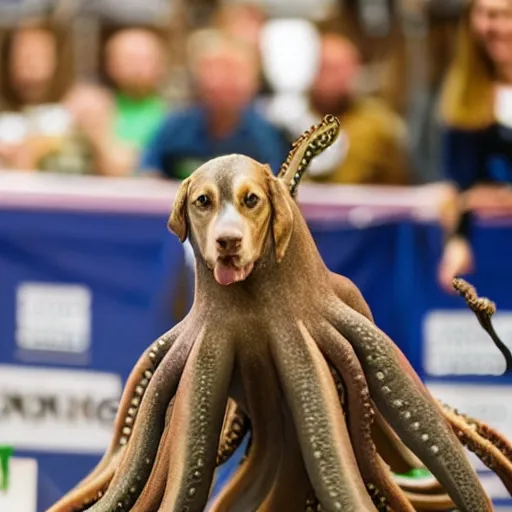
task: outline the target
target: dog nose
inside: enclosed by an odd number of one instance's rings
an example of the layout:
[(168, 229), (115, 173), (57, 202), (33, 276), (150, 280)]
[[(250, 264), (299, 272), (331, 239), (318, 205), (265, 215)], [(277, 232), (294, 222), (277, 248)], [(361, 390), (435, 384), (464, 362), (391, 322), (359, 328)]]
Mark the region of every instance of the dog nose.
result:
[(239, 250), (241, 245), (242, 240), (242, 236), (231, 234), (233, 235), (222, 235), (217, 237), (216, 241), (217, 249), (223, 252), (233, 252)]

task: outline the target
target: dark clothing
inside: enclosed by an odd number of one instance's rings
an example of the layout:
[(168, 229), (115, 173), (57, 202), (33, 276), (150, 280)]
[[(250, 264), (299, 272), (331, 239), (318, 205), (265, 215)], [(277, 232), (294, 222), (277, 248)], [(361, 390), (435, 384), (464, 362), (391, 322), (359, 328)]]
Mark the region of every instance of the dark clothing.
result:
[[(448, 128), (444, 130), (442, 138), (442, 152), (444, 176), (451, 181), (462, 191), (469, 189), (478, 183), (495, 183), (512, 184), (512, 128), (495, 123), (489, 127), (481, 130), (470, 131)], [(471, 212), (467, 212), (461, 214), (458, 224), (453, 234), (467, 238), (469, 237), (471, 225)]]
[(444, 172), (445, 177), (451, 180), (462, 190), (466, 190), (479, 183), (512, 183), (512, 128), (494, 124), (488, 128), (476, 131), (466, 131), (449, 128), (444, 130), (442, 141), (442, 152)]
[(168, 178), (181, 180), (186, 178), (203, 163), (214, 157), (236, 153), (251, 157), (260, 162), (269, 164), (273, 172), (277, 173), (281, 164), (285, 160), (288, 148), (281, 134), (251, 107), (244, 111), (239, 124), (232, 133), (221, 139), (213, 139), (208, 130), (207, 115), (204, 109), (199, 106), (194, 106), (171, 113), (159, 127), (143, 153), (141, 163), (141, 170), (158, 170)]

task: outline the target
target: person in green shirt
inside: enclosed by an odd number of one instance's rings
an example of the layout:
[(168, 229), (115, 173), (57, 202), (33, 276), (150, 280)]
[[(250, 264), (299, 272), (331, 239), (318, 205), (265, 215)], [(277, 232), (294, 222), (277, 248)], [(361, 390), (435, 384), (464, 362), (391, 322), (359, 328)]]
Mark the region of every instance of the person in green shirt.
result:
[(149, 96), (145, 98), (134, 99), (119, 91), (115, 95), (115, 118), (114, 131), (117, 138), (140, 149), (146, 146), (152, 134), (163, 118), (167, 110), (163, 101), (157, 96)]
[(165, 52), (164, 43), (157, 34), (149, 29), (135, 28), (119, 29), (107, 42), (105, 48), (105, 73), (110, 86), (110, 91), (103, 87), (89, 84), (78, 84), (66, 98), (65, 105), (71, 113), (81, 136), (86, 138), (91, 148), (96, 174), (116, 176), (131, 175), (135, 173), (140, 152), (146, 145), (168, 112), (168, 107), (159, 94), (159, 89), (166, 71)]
[(155, 129), (164, 117), (167, 111), (167, 106), (159, 94), (158, 90), (165, 73), (165, 57), (163, 43), (155, 33), (147, 29), (138, 29), (133, 28), (120, 30), (108, 40), (105, 50), (105, 70), (114, 87), (115, 116), (114, 131), (117, 138), (140, 149), (145, 146)]

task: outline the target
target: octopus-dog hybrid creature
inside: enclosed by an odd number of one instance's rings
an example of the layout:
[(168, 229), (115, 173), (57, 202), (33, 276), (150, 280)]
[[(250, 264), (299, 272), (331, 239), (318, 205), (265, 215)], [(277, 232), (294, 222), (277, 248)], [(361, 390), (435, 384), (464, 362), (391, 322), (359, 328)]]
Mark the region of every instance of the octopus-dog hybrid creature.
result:
[[(194, 303), (184, 319), (150, 346), (136, 364), (123, 390), (111, 445), (94, 471), (51, 508), (50, 512), (89, 511), (94, 512), (133, 511), (215, 512), (288, 511), (299, 512), (451, 510), (485, 512), (494, 510), (463, 447), (474, 451), (512, 493), (512, 445), (497, 430), (436, 402), (395, 343), (375, 325), (370, 310), (358, 288), (348, 279), (327, 270), (296, 201), (298, 185), (312, 158), (332, 144), (339, 132), (339, 120), (329, 115), (295, 142), (277, 177), (268, 166), (240, 154), (210, 159), (179, 186), (168, 226), (183, 242), (188, 238), (196, 256)], [(489, 300), (478, 298), (474, 289), (461, 279), (454, 283), (511, 365), (510, 353), (497, 337), (489, 320), (495, 308)], [(247, 433), (251, 436), (245, 456), (229, 483), (208, 503), (216, 466), (230, 458)], [(397, 474), (414, 468), (427, 468), (433, 479), (415, 484), (395, 478)]]

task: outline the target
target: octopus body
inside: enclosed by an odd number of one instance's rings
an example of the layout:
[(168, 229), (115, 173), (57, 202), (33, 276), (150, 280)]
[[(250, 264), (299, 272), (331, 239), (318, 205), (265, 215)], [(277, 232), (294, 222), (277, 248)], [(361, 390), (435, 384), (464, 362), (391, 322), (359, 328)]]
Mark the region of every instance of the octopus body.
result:
[[(263, 250), (246, 279), (228, 286), (219, 285), (203, 256), (185, 215), (174, 212), (174, 230), (182, 240), (188, 235), (196, 253), (196, 292), (193, 306), (183, 321), (151, 345), (137, 362), (125, 386), (110, 447), (94, 471), (51, 508), (51, 512), (173, 511), (178, 512), (202, 512), (207, 504), (216, 467), (231, 456), (249, 431), (251, 436), (246, 456), (231, 481), (209, 505), (211, 512), (292, 511), (357, 512), (376, 511), (452, 510), (486, 512), (494, 509), (464, 451), (464, 445), (475, 452), (512, 491), (512, 445), (491, 427), (440, 404), (432, 397), (398, 347), (374, 323), (369, 308), (357, 288), (347, 278), (331, 273), (324, 264), (294, 198), (301, 178), (312, 158), (330, 145), (338, 134), (339, 122), (331, 116), (302, 136), (295, 144), (273, 185), (273, 218), (268, 223)], [(221, 168), (224, 179), (235, 180), (247, 159), (239, 156), (219, 158), (208, 165), (212, 176)], [(426, 466), (435, 478), (425, 485), (400, 482), (393, 473)], [(284, 210), (291, 222), (284, 241), (273, 234), (271, 224)], [(456, 282), (481, 316), (490, 313), (475, 292)], [(183, 208), (183, 199), (178, 192), (174, 209)]]

